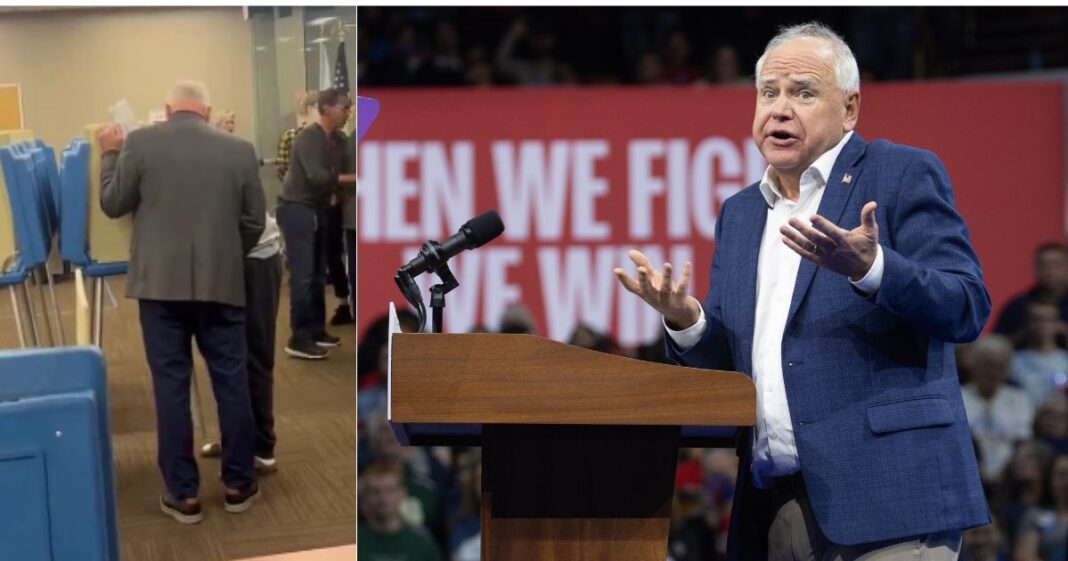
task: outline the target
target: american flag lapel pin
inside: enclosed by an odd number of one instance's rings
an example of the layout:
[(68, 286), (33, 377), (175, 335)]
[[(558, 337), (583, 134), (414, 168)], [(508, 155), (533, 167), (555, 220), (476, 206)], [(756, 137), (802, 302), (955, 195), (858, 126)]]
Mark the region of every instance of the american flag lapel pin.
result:
[(842, 179), (842, 182), (846, 184), (851, 184), (852, 179), (851, 175), (847, 173), (846, 175), (845, 173)]

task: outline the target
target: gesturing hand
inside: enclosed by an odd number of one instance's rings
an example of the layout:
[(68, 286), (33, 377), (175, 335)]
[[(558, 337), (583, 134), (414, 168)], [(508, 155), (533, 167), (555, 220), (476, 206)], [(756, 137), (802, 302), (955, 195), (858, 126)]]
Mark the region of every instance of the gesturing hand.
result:
[(665, 262), (662, 274), (654, 268), (646, 257), (640, 251), (632, 250), (627, 254), (637, 267), (638, 280), (632, 278), (621, 268), (615, 268), (613, 272), (626, 290), (637, 295), (663, 315), (669, 327), (679, 330), (689, 327), (696, 323), (700, 317), (700, 303), (692, 296), (688, 294), (689, 283), (692, 275), (692, 263), (685, 262), (678, 284), (672, 281), (672, 265)]
[(124, 140), (124, 133), (121, 127), (116, 124), (110, 124), (99, 127), (96, 131), (96, 136), (102, 153), (117, 152), (121, 150)]
[(780, 231), (784, 236), (783, 242), (802, 257), (838, 273), (845, 275), (855, 282), (863, 278), (871, 267), (876, 257), (878, 241), (878, 225), (875, 217), (876, 203), (872, 201), (867, 203), (861, 210), (861, 224), (855, 229), (847, 231), (837, 226), (822, 216), (816, 215), (811, 216), (812, 225), (808, 226), (797, 218), (790, 218), (789, 225), (781, 226)]

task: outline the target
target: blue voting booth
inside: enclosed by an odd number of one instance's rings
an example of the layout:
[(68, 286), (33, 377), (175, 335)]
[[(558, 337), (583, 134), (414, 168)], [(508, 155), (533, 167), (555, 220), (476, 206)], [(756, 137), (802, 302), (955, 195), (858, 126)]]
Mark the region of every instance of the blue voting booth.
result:
[(68, 347), (56, 349), (0, 352), (0, 523), (0, 559), (36, 561), (119, 561), (115, 501), (104, 360), (98, 349), (85, 347)]

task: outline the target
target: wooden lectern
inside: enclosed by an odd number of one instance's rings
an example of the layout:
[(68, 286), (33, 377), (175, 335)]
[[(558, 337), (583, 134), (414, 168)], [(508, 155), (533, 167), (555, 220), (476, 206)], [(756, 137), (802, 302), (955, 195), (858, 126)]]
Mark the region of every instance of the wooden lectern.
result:
[(472, 443), (483, 447), (482, 486), (482, 559), (486, 561), (663, 561), (666, 557), (678, 450), (683, 441), (683, 427), (724, 427), (730, 437), (734, 428), (755, 423), (755, 389), (750, 379), (740, 373), (703, 370), (640, 361), (591, 351), (529, 335), (491, 334), (395, 334), (391, 338), (389, 385), (389, 418), (400, 441), (409, 445)]

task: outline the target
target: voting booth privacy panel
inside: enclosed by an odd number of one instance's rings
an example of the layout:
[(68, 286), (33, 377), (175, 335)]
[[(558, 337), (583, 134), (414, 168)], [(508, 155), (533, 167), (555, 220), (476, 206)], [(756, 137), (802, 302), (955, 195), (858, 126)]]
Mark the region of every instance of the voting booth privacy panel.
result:
[[(541, 334), (565, 341), (579, 321), (614, 334), (624, 346), (648, 343), (660, 334), (656, 313), (618, 285), (611, 268), (629, 265), (625, 250), (637, 247), (656, 264), (692, 260), (696, 268), (692, 292), (701, 298), (707, 291), (716, 217), (722, 201), (761, 177), (766, 165), (751, 138), (755, 93), (752, 88), (593, 87), (542, 89), (360, 89), (360, 95), (379, 100), (382, 112), (358, 145), (360, 333), (401, 295), (390, 279), (427, 239), (444, 240), (468, 219), (488, 209), (498, 209), (505, 225), (505, 234), (484, 247), (459, 255), (449, 262), (461, 286), (450, 294), (444, 318), (445, 331), (464, 332), (479, 324), (494, 328), (508, 304), (519, 301), (531, 308)], [(881, 138), (930, 150), (944, 162), (953, 183), (956, 206), (966, 220), (997, 312), (1010, 296), (1032, 284), (1032, 250), (1041, 243), (1065, 238), (1064, 108), (1062, 87), (1055, 83), (884, 83), (864, 86), (857, 132), (868, 141)], [(420, 276), (425, 301), (433, 276)]]
[[(44, 330), (50, 342), (64, 344), (64, 331), (47, 262), (52, 250), (57, 249), (63, 260), (80, 269), (93, 281), (92, 341), (99, 346), (102, 327), (102, 277), (126, 273), (132, 229), (132, 218), (108, 219), (100, 208), (100, 152), (95, 133), (99, 125), (84, 127), (83, 133), (59, 150), (35, 139), (30, 130), (0, 131), (0, 145), (3, 149), (4, 168), (0, 174), (0, 285), (10, 287), (13, 305), (18, 312), (13, 315), (21, 346), (26, 346), (27, 338), (33, 347), (40, 343), (36, 312), (25, 286), (21, 305), (15, 297), (15, 287), (40, 267), (47, 282), (56, 329), (46, 309)], [(28, 319), (29, 329), (23, 330), (21, 319)], [(46, 307), (43, 288), (39, 286), (42, 302)]]
[[(77, 159), (77, 164), (86, 168), (83, 174), (77, 175), (85, 181), (83, 188), (88, 192), (78, 199), (81, 207), (61, 206), (64, 212), (83, 213), (87, 224), (87, 235), (84, 240), (94, 263), (124, 263), (129, 261), (130, 238), (133, 228), (132, 218), (128, 216), (118, 219), (108, 218), (100, 208), (100, 146), (96, 139), (95, 131), (99, 125), (89, 125), (83, 129), (80, 139), (89, 145), (89, 154)], [(4, 182), (4, 177), (0, 173), (0, 264), (9, 262), (17, 252), (13, 230), (11, 205)], [(16, 143), (33, 143), (33, 130), (0, 130), (0, 147)]]
[(0, 497), (0, 559), (20, 560), (83, 561), (115, 561), (119, 559), (115, 516), (116, 512), (104, 361), (98, 350), (86, 347), (61, 349), (0, 352)]
[[(89, 145), (88, 157), (77, 159), (78, 164), (86, 166), (85, 180), (86, 196), (82, 199), (84, 207), (75, 208), (60, 205), (64, 211), (85, 213), (87, 223), (85, 242), (95, 263), (124, 263), (128, 261), (133, 220), (128, 216), (118, 219), (108, 218), (100, 208), (99, 201), (101, 188), (100, 177), (100, 147), (94, 133), (100, 125), (90, 125), (84, 128), (81, 138)], [(16, 241), (13, 231), (11, 209), (4, 178), (0, 173), (0, 271), (17, 253)], [(0, 131), (0, 147), (18, 143), (32, 143), (34, 139), (33, 132), (28, 130)]]
[[(12, 209), (5, 178), (0, 172), (0, 273), (4, 272), (9, 266), (10, 262), (16, 253), (16, 248), (14, 232), (14, 226), (11, 213)], [(6, 146), (19, 142), (33, 142), (33, 131), (25, 130), (0, 130), (0, 146)]]

